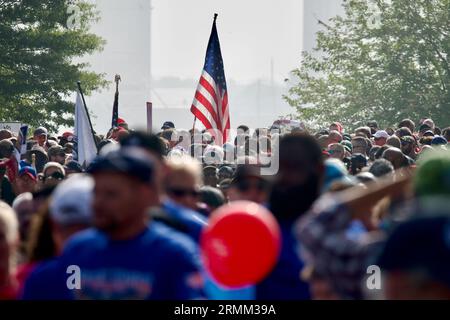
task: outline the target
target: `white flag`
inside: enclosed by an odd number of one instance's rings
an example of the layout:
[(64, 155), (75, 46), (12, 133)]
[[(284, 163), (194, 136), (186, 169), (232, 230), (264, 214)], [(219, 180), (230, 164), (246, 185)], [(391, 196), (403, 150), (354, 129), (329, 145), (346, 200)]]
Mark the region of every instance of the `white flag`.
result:
[(92, 130), (86, 109), (83, 103), (83, 101), (79, 92), (77, 92), (77, 96), (75, 110), (75, 134), (73, 159), (83, 166), (88, 166), (92, 160), (96, 157), (97, 153), (97, 149)]

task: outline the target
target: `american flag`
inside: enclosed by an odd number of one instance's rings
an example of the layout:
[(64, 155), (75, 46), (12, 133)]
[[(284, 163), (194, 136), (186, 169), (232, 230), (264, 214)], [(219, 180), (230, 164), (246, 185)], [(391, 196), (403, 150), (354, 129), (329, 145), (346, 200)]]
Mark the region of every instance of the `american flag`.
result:
[(204, 67), (195, 95), (191, 108), (191, 111), (197, 119), (201, 121), (205, 128), (220, 131), (222, 135), (222, 142), (227, 142), (230, 125), (228, 98), (226, 82), (219, 40), (217, 32), (216, 23), (217, 14), (215, 14), (211, 33), (207, 49)]

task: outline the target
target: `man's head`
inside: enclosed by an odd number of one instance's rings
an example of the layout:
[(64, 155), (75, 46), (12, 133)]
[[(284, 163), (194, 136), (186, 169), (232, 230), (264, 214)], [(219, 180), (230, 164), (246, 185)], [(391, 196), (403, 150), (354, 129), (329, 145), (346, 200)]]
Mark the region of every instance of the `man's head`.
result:
[(64, 148), (60, 145), (56, 145), (51, 147), (50, 147), (47, 152), (49, 159), (49, 161), (54, 162), (61, 163), (59, 164), (64, 165), (66, 158), (66, 154)]
[(342, 133), (343, 129), (342, 125), (338, 122), (334, 122), (330, 124), (329, 129), (330, 131), (335, 130), (339, 132), (340, 133)]
[(412, 219), (398, 226), (390, 236), (385, 245), (377, 264), (381, 267), (385, 276), (385, 295), (388, 300), (407, 299), (450, 299), (450, 220), (449, 215), (431, 215), (424, 212), (421, 217)]
[(10, 158), (12, 155), (14, 151), (14, 144), (8, 139), (0, 141), (0, 159), (5, 158)]
[(435, 129), (435, 124), (433, 120), (429, 118), (427, 119), (425, 119), (422, 123), (428, 126), (433, 130)]
[(388, 174), (392, 174), (394, 172), (394, 168), (392, 164), (388, 161), (385, 159), (376, 159), (372, 164), (369, 170), (369, 172), (373, 174), (374, 176), (379, 178), (380, 177)]
[(48, 132), (46, 128), (42, 127), (38, 127), (34, 132), (33, 135), (33, 139), (42, 147), (44, 146), (47, 140), (47, 138)]
[(43, 177), (44, 185), (48, 187), (51, 186), (55, 186), (61, 182), (65, 177), (65, 172), (64, 167), (60, 164), (56, 162), (49, 162), (44, 166), (43, 173)]
[(234, 171), (232, 167), (227, 165), (225, 166), (221, 166), (219, 169), (217, 174), (219, 182), (224, 180), (227, 179), (232, 179), (234, 174)]
[(361, 136), (366, 138), (370, 138), (372, 136), (372, 132), (370, 128), (366, 126), (367, 127), (360, 127), (355, 130), (355, 135), (357, 136)]
[(329, 144), (336, 143), (340, 143), (342, 140), (342, 136), (338, 131), (334, 130), (331, 130), (328, 137), (328, 142)]
[(89, 227), (92, 221), (92, 205), (94, 182), (93, 178), (87, 175), (75, 175), (61, 183), (54, 191), (51, 198), (49, 207), (52, 223), (52, 230), (53, 238), (57, 246), (58, 250), (61, 250), (66, 240), (75, 233)]
[(400, 149), (401, 147), (401, 143), (400, 138), (395, 135), (391, 135), (386, 141), (386, 144), (390, 146), (395, 147)]
[(324, 172), (324, 165), (322, 151), (319, 145), (313, 137), (305, 134), (291, 134), (285, 136), (280, 140), (279, 147), (279, 170), (275, 180), (269, 200), (271, 210), (278, 219), (295, 219), (306, 211), (317, 198), (319, 195), (322, 184)]
[(174, 123), (170, 121), (165, 121), (167, 122), (164, 122), (161, 128), (161, 130), (174, 129), (175, 129), (175, 127)]
[(375, 145), (380, 146), (382, 146), (387, 143), (386, 142), (389, 137), (389, 136), (386, 131), (382, 130), (380, 130), (376, 132), (373, 137), (374, 137), (374, 139)]
[(317, 140), (322, 150), (326, 150), (328, 148), (329, 142), (329, 136), (327, 135), (320, 135)]
[(167, 194), (170, 198), (172, 200), (180, 205), (196, 210), (199, 199), (199, 193), (202, 182), (202, 177), (201, 164), (195, 159), (187, 155), (183, 155), (180, 157), (172, 158), (167, 161), (168, 172), (165, 178), (165, 189)]
[(19, 226), (20, 238), (22, 242), (26, 242), (29, 236), (29, 229), (33, 214), (35, 213), (34, 207), (33, 196), (31, 192), (26, 192), (18, 195), (13, 202), (12, 207), (16, 214), (18, 220)]
[(415, 130), (415, 123), (410, 119), (404, 119), (399, 123), (398, 128), (406, 127), (412, 132), (416, 131)]
[(371, 132), (371, 133), (375, 133), (378, 129), (378, 125), (377, 121), (373, 120), (369, 121), (368, 121), (366, 125), (370, 128)]
[(448, 128), (444, 128), (442, 131), (442, 135), (450, 144), (450, 127), (446, 127)]
[(357, 136), (352, 139), (352, 153), (355, 154), (357, 153), (361, 154), (366, 155), (368, 145), (367, 140), (363, 137)]
[(329, 153), (331, 158), (333, 158), (338, 159), (342, 161), (344, 159), (345, 155), (345, 147), (341, 144), (337, 143), (333, 143), (328, 146), (328, 153)]
[(393, 147), (389, 148), (383, 152), (382, 157), (383, 158), (390, 162), (393, 166), (395, 170), (405, 166), (405, 164), (406, 160), (404, 155), (400, 149)]
[(103, 156), (98, 157), (92, 162), (87, 171), (93, 176), (95, 184), (93, 205), (94, 213), (94, 224), (98, 229), (102, 230), (112, 237), (118, 239), (122, 239), (135, 236), (137, 232), (141, 232), (142, 228), (145, 223), (146, 212), (149, 207), (159, 204), (159, 189), (156, 185), (155, 176), (155, 160), (150, 155), (140, 148), (132, 147), (126, 147), (109, 153)]
[(0, 141), (1, 141), (5, 139), (9, 139), (13, 137), (13, 136), (10, 130), (5, 129), (1, 129), (0, 132)]
[(70, 175), (83, 172), (83, 169), (79, 163), (73, 160), (69, 161), (68, 161), (66, 165), (64, 167), (66, 175), (66, 177), (69, 177)]
[(395, 135), (399, 137), (400, 138), (404, 137), (405, 136), (412, 136), (412, 132), (409, 128), (405, 127), (402, 127), (400, 128), (395, 131)]
[(33, 167), (29, 166), (24, 166), (19, 170), (18, 175), (16, 180), (17, 192), (19, 194), (27, 192), (31, 193), (35, 191), (37, 183), (37, 175), (36, 171)]
[(419, 137), (422, 137), (423, 136), (425, 132), (430, 131), (432, 131), (432, 128), (428, 125), (424, 123), (422, 123), (419, 127), (418, 129), (419, 133)]
[(262, 168), (258, 165), (250, 164), (244, 164), (237, 167), (235, 176), (231, 185), (232, 193), (231, 201), (242, 200), (246, 200), (255, 202), (261, 204), (265, 204), (267, 201), (269, 189), (269, 183), (266, 177), (262, 176), (260, 172)]
[(415, 146), (416, 148), (416, 143), (415, 139), (411, 136), (403, 136), (401, 139), (401, 148), (402, 152), (406, 155), (409, 155), (414, 152)]

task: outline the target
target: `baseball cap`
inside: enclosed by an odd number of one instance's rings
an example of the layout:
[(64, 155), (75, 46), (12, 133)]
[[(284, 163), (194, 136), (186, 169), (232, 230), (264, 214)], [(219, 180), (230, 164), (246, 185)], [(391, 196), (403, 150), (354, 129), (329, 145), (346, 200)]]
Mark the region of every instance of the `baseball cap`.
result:
[(414, 137), (410, 136), (404, 136), (400, 138), (401, 142), (414, 143), (415, 143), (415, 141)]
[(66, 171), (68, 170), (80, 173), (84, 171), (83, 170), (80, 164), (77, 162), (73, 160), (67, 162), (65, 166), (64, 167)]
[(47, 153), (49, 157), (52, 156), (65, 155), (65, 151), (64, 148), (60, 145), (53, 145), (55, 146), (51, 146), (48, 150)]
[(378, 259), (378, 264), (383, 270), (402, 271), (414, 271), (419, 270), (432, 279), (450, 288), (450, 218), (449, 214), (434, 216), (425, 215), (422, 211), (423, 217), (414, 218), (401, 224), (395, 229), (388, 239), (381, 254)]
[(167, 122), (164, 122), (161, 128), (162, 129), (164, 129), (175, 128), (175, 127), (174, 123), (170, 121), (165, 121)]
[(389, 134), (384, 130), (379, 130), (373, 135), (375, 139), (384, 138), (389, 138)]
[(90, 224), (92, 215), (92, 206), (94, 182), (93, 178), (87, 175), (81, 174), (83, 175), (75, 175), (60, 183), (53, 193), (50, 203), (50, 217), (59, 224), (66, 226), (76, 224)]
[(34, 136), (47, 135), (48, 133), (47, 129), (43, 127), (38, 127), (34, 132), (33, 134)]
[(420, 125), (418, 129), (419, 132), (422, 132), (430, 130), (432, 128), (428, 125), (423, 123), (423, 124)]
[(353, 147), (350, 141), (344, 140), (340, 142), (344, 147), (347, 151), (351, 153), (353, 149)]
[(432, 139), (431, 144), (432, 145), (447, 145), (447, 141), (444, 137), (440, 136), (436, 136)]
[(224, 204), (225, 202), (225, 198), (221, 191), (219, 189), (208, 186), (205, 186), (201, 188), (200, 193), (200, 197), (202, 202), (214, 208), (216, 208)]
[(104, 172), (121, 173), (137, 179), (143, 183), (152, 183), (154, 176), (154, 167), (153, 160), (149, 157), (145, 151), (137, 147), (124, 147), (110, 152), (104, 155), (97, 157), (90, 165), (87, 170), (87, 172), (94, 175), (97, 173)]
[(24, 175), (28, 175), (32, 180), (36, 181), (37, 179), (37, 175), (36, 171), (33, 167), (29, 166), (24, 166), (19, 170), (19, 174), (17, 175), (21, 176)]
[(378, 128), (378, 124), (377, 121), (373, 120), (367, 122), (367, 126), (373, 128), (371, 127)]

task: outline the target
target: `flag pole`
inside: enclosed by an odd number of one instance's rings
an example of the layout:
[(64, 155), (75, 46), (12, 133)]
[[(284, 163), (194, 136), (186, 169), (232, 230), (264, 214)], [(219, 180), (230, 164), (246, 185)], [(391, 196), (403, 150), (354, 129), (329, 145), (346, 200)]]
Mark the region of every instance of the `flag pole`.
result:
[(85, 100), (83, 92), (81, 86), (81, 82), (79, 81), (77, 81), (77, 84), (79, 92), (82, 98), (83, 103), (87, 116), (91, 130), (91, 132), (93, 136), (94, 142), (98, 153), (98, 147), (97, 142), (95, 138), (95, 134), (91, 121), (90, 117)]

